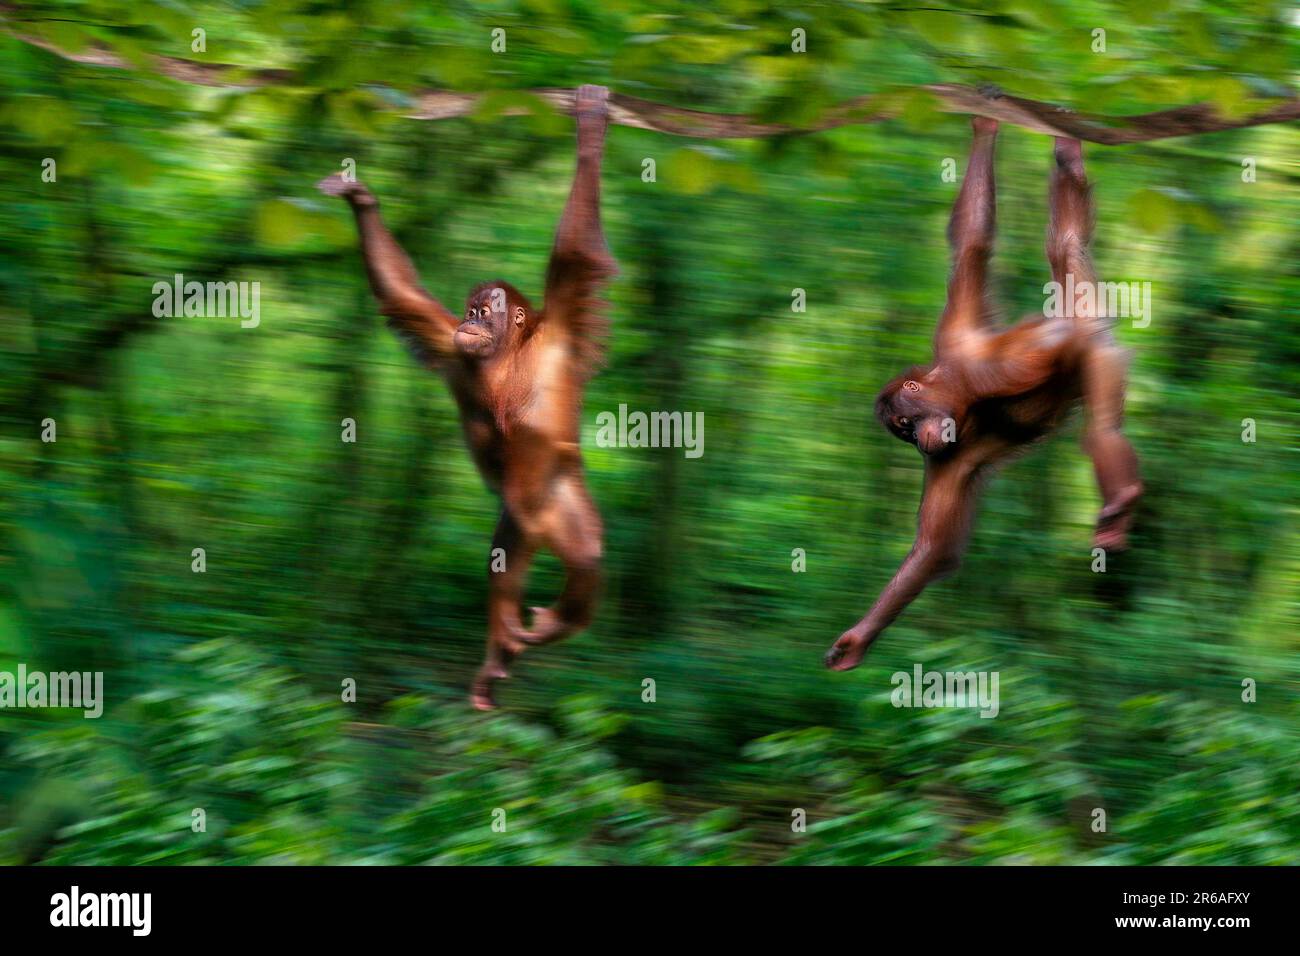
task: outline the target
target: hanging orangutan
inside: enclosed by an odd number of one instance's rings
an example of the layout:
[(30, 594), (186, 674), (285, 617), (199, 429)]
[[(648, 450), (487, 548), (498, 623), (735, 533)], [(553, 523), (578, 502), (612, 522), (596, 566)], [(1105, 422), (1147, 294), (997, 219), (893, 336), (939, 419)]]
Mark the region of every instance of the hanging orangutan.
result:
[(995, 232), (994, 151), (998, 122), (976, 116), (971, 158), (948, 226), (954, 261), (946, 304), (935, 335), (933, 362), (911, 369), (886, 385), (876, 401), (876, 415), (889, 432), (920, 450), (926, 467), (916, 543), (867, 615), (834, 642), (826, 656), (826, 666), (843, 671), (857, 666), (874, 640), (930, 582), (954, 571), (960, 562), (972, 522), (979, 486), (995, 465), (1055, 429), (1080, 398), (1085, 408), (1084, 449), (1092, 460), (1103, 500), (1093, 544), (1108, 551), (1125, 549), (1134, 508), (1142, 492), (1136, 455), (1121, 430), (1127, 361), (1114, 338), (1088, 253), (1094, 214), (1079, 141), (1057, 137), (1050, 186), (1050, 220), (1046, 250), (1056, 288), (1075, 290), (1063, 317), (1031, 317), (1010, 328), (995, 327), (988, 298), (988, 265)]
[[(426, 366), (443, 374), (457, 403), (470, 453), (488, 485), (501, 496), (502, 510), (491, 547), (505, 565), (490, 561), (486, 659), (472, 683), (471, 702), (481, 710), (495, 707), (494, 683), (509, 676), (509, 665), (524, 648), (562, 638), (589, 624), (597, 597), (602, 549), (602, 523), (585, 483), (580, 447), (580, 410), (584, 385), (603, 357), (602, 343), (607, 326), (600, 289), (617, 271), (601, 230), (599, 201), (600, 169), (607, 123), (607, 88), (583, 85), (576, 94), (577, 164), (572, 188), (556, 232), (546, 276), (543, 303), (535, 308), (512, 284), (495, 279), (471, 289), (463, 317), (454, 316), (421, 287), (415, 268), (380, 218), (377, 199), (363, 184), (335, 175), (317, 184), (323, 192), (346, 199), (355, 214), (368, 281), (388, 322)], [(534, 608), (531, 628), (521, 624), (520, 604), (530, 560), (544, 546), (562, 561), (567, 579), (557, 603), (552, 608)]]

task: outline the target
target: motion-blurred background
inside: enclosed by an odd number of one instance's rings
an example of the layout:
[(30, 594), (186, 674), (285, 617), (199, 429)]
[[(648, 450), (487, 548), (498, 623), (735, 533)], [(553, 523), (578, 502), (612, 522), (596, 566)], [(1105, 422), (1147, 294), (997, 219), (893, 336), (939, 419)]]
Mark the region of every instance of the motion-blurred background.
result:
[[(1249, 96), (1289, 96), (1300, 51), (1295, 4), (1022, 0), (969, 4), (502, 0), (475, 3), (90, 1), (0, 7), (0, 344), (0, 669), (104, 671), (107, 706), (97, 722), (65, 709), (0, 711), (0, 860), (75, 863), (1295, 863), (1300, 857), (1296, 477), (1300, 342), (1300, 138), (1294, 124), (1085, 151), (1098, 196), (1100, 277), (1153, 283), (1150, 326), (1118, 330), (1134, 354), (1127, 420), (1147, 484), (1132, 551), (1093, 574), (1090, 538), (1099, 498), (1074, 425), (1005, 470), (990, 488), (962, 571), (924, 594), (850, 675), (823, 671), (823, 650), (864, 612), (910, 547), (922, 461), (871, 419), (879, 385), (927, 353), (947, 278), (945, 224), (967, 149), (968, 121), (907, 90), (925, 82), (997, 83), (1011, 93), (1116, 116), (1199, 102), (1250, 112)], [(401, 115), (417, 89), (518, 90), (588, 83), (662, 103), (801, 124), (864, 92), (897, 96), (901, 119), (804, 137), (710, 142), (612, 126), (604, 174), (605, 225), (623, 273), (613, 285), (611, 362), (587, 390), (584, 437), (590, 482), (607, 527), (607, 591), (591, 630), (522, 659), (495, 715), (472, 713), (465, 693), (485, 636), (485, 560), (498, 506), (471, 468), (448, 392), (385, 330), (365, 285), (350, 217), (311, 185), (353, 157), (432, 292), (456, 312), (474, 281), (502, 276), (535, 297), (572, 171), (572, 122), (535, 104), (532, 116), (502, 117), (503, 97), (472, 118), (423, 123)], [(1009, 318), (1042, 309), (1048, 137), (1005, 126), (999, 148), (999, 288)], [(925, 669), (1000, 672), (1001, 714), (891, 707), (891, 673)], [(595, 415), (619, 407), (705, 413), (705, 452), (595, 447)], [(261, 321), (153, 316), (151, 286), (173, 277), (260, 282)], [(205, 88), (158, 76), (150, 54), (288, 71), (267, 88)], [(73, 63), (31, 41), (82, 54), (110, 48), (136, 70)], [(550, 556), (532, 578), (528, 603), (548, 603), (561, 578)], [(341, 419), (357, 421), (357, 443), (340, 442)], [(38, 440), (44, 418), (57, 421), (57, 443)]]

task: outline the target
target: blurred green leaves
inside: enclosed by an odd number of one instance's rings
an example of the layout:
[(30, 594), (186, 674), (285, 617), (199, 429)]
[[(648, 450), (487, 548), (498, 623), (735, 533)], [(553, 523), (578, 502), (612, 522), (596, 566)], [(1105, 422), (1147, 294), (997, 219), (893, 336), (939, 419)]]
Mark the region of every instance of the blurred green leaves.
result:
[(254, 215), (254, 227), (259, 243), (273, 251), (285, 251), (317, 246), (322, 238), (331, 246), (341, 246), (348, 242), (352, 234), (351, 223), (337, 215), (337, 210), (314, 198), (285, 198), (281, 197), (259, 203)]
[[(819, 656), (892, 574), (913, 533), (921, 463), (871, 421), (876, 388), (928, 352), (949, 266), (943, 234), (969, 137), (965, 118), (940, 113), (918, 84), (983, 82), (1076, 109), (1126, 115), (1203, 101), (1236, 116), (1251, 94), (1287, 95), (1299, 43), (1286, 4), (955, 3), (928, 12), (875, 3), (781, 7), (765, 2), (367, 4), (321, 11), (303, 0), (202, 8), (208, 53), (190, 52), (191, 14), (165, 2), (105, 0), (89, 8), (29, 2), (24, 29), (72, 50), (103, 42), (144, 72), (81, 67), (13, 39), (0, 39), (0, 292), (5, 330), (0, 351), (0, 664), (105, 669), (110, 709), (99, 723), (44, 710), (0, 719), (0, 859), (82, 863), (1168, 863), (1296, 863), (1300, 538), (1296, 531), (1294, 437), (1300, 427), (1300, 224), (1294, 123), (1140, 147), (1086, 150), (1100, 205), (1096, 255), (1103, 279), (1152, 280), (1157, 300), (1151, 327), (1117, 329), (1134, 358), (1126, 419), (1149, 487), (1134, 549), (1101, 581), (1086, 568), (1097, 490), (1070, 428), (992, 481), (963, 571), (923, 595), (853, 675), (826, 674)], [(689, 464), (649, 450), (583, 450), (607, 532), (607, 595), (591, 631), (523, 659), (499, 715), (476, 715), (461, 700), (484, 636), (482, 559), (497, 508), (463, 452), (453, 402), (383, 329), (367, 290), (346, 208), (311, 187), (351, 157), (432, 291), (453, 309), (466, 287), (499, 273), (536, 292), (572, 170), (572, 121), (524, 90), (587, 82), (658, 102), (799, 125), (862, 93), (896, 118), (877, 126), (752, 142), (687, 141), (622, 127), (610, 130), (604, 182), (606, 228), (623, 273), (612, 286), (610, 365), (587, 390), (587, 417), (618, 406), (705, 412), (709, 451)], [(1010, 316), (1041, 309), (1047, 138), (1008, 128), (999, 145), (999, 298)], [(1001, 716), (891, 708), (888, 675), (915, 663), (1002, 671)], [(263, 283), (263, 326), (151, 317), (149, 286), (180, 271), (201, 282), (228, 276)], [(147, 74), (157, 54), (289, 71), (284, 87), (204, 89)], [(471, 118), (435, 123), (404, 120), (423, 88), (488, 92)], [(560, 580), (543, 561), (528, 600), (549, 601)], [(59, 421), (58, 444), (34, 438), (47, 414)], [(358, 421), (358, 444), (337, 441), (342, 417)], [(341, 678), (358, 680), (358, 704), (339, 702)], [(188, 570), (193, 546), (208, 549), (209, 571)], [(1238, 697), (1245, 677), (1260, 681), (1258, 704)], [(1111, 819), (1104, 838), (1088, 826), (1095, 806)], [(808, 573), (791, 573), (791, 549), (807, 549)], [(1259, 442), (1240, 441), (1245, 417), (1259, 420)], [(807, 54), (790, 50), (792, 28), (807, 30)], [(191, 831), (193, 808), (207, 808), (208, 832)], [(806, 292), (808, 313), (790, 313), (793, 288)], [(1243, 157), (1258, 159), (1257, 182), (1241, 179)]]

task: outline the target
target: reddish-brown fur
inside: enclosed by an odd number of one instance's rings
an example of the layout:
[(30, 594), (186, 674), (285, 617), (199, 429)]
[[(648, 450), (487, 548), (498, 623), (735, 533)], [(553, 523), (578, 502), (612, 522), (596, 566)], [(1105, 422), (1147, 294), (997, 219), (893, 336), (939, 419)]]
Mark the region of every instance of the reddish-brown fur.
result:
[[(1126, 362), (1103, 313), (1077, 296), (1072, 315), (1058, 318), (1031, 317), (1006, 330), (994, 326), (987, 297), (988, 263), (994, 236), (995, 204), (993, 163), (997, 121), (976, 117), (971, 158), (949, 225), (954, 262), (946, 306), (936, 332), (933, 363), (910, 370), (884, 387), (876, 403), (876, 415), (892, 434), (917, 446), (925, 457), (925, 479), (915, 545), (867, 615), (838, 639), (826, 655), (827, 666), (844, 671), (858, 665), (869, 646), (929, 582), (955, 570), (965, 549), (980, 484), (993, 466), (1055, 429), (1080, 397), (1086, 408), (1084, 447), (1092, 459), (1104, 501), (1093, 544), (1109, 550), (1125, 548), (1133, 509), (1141, 493), (1136, 456), (1121, 431)], [(1096, 280), (1087, 249), (1092, 229), (1092, 205), (1079, 141), (1057, 138), (1050, 192), (1051, 219), (1046, 250), (1055, 281), (1064, 285), (1071, 275), (1077, 291)]]
[[(458, 404), (469, 450), (489, 486), (501, 495), (503, 508), (491, 548), (505, 553), (505, 570), (490, 572), (487, 656), (472, 685), (472, 702), (482, 710), (495, 706), (492, 687), (526, 645), (558, 640), (589, 623), (597, 595), (602, 544), (601, 519), (586, 489), (579, 446), (582, 388), (600, 361), (606, 326), (600, 288), (617, 271), (601, 231), (599, 208), (600, 165), (607, 122), (607, 89), (586, 85), (577, 96), (578, 158), (573, 186), (557, 230), (547, 272), (543, 306), (536, 310), (518, 290), (501, 280), (481, 284), (471, 291), (463, 320), (454, 316), (421, 287), (414, 267), (379, 217), (377, 201), (365, 186), (333, 176), (320, 183), (323, 192), (344, 197), (355, 211), (369, 283), (389, 323), (425, 365), (443, 373)], [(520, 604), (529, 563), (539, 547), (552, 549), (566, 567), (566, 585), (557, 603), (550, 609), (535, 608), (532, 628), (521, 625)]]

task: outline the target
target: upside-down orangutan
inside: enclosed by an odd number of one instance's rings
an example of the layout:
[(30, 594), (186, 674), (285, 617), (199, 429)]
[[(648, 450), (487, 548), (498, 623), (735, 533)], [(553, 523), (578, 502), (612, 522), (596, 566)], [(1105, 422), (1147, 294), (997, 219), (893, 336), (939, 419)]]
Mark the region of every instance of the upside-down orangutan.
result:
[(1125, 549), (1133, 511), (1142, 491), (1136, 455), (1121, 430), (1127, 360), (1113, 336), (1088, 253), (1094, 215), (1079, 141), (1057, 137), (1050, 186), (1050, 222), (1045, 250), (1058, 288), (1075, 290), (1064, 317), (1030, 317), (1009, 328), (996, 328), (987, 296), (988, 264), (995, 231), (994, 148), (998, 122), (976, 117), (971, 158), (948, 226), (954, 261), (947, 301), (934, 338), (934, 361), (914, 368), (886, 385), (876, 401), (876, 416), (893, 435), (917, 447), (924, 459), (925, 475), (916, 541), (902, 565), (866, 616), (836, 641), (826, 655), (826, 666), (845, 671), (858, 665), (871, 644), (929, 582), (955, 571), (965, 548), (980, 483), (993, 466), (1054, 429), (1080, 397), (1085, 407), (1084, 448), (1092, 460), (1103, 500), (1093, 544), (1107, 550)]
[[(486, 659), (473, 681), (470, 700), (479, 710), (495, 707), (493, 688), (525, 646), (557, 640), (589, 624), (597, 594), (602, 546), (602, 522), (586, 488), (579, 445), (583, 385), (600, 361), (606, 324), (599, 288), (618, 271), (604, 241), (599, 212), (600, 167), (607, 124), (607, 89), (586, 85), (576, 93), (577, 165), (571, 192), (557, 229), (546, 275), (543, 305), (536, 308), (508, 282), (492, 280), (471, 290), (463, 319), (455, 317), (422, 288), (414, 267), (380, 218), (375, 197), (363, 184), (334, 175), (318, 184), (323, 192), (345, 198), (355, 214), (369, 283), (388, 322), (426, 366), (443, 373), (458, 405), (469, 450), (488, 486), (501, 495), (502, 510), (492, 542), (493, 555), (505, 554), (504, 570), (489, 565), (488, 633)], [(530, 560), (539, 547), (549, 548), (563, 563), (567, 577), (561, 596), (552, 608), (534, 608), (531, 629), (521, 624), (520, 604)]]

